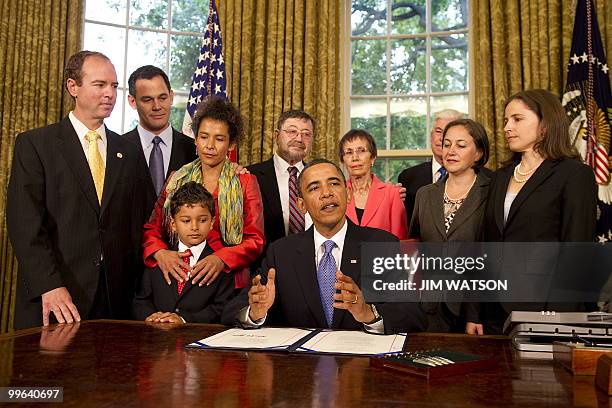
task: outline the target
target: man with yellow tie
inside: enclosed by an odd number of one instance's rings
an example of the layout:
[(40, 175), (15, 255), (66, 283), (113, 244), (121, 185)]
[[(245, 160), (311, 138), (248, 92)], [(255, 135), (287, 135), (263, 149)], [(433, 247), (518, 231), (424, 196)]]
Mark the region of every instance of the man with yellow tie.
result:
[(137, 147), (106, 128), (103, 122), (111, 114), (116, 100), (118, 83), (114, 66), (106, 56), (98, 52), (81, 51), (70, 57), (65, 70), (65, 86), (75, 102), (74, 110), (60, 122), (20, 134), (16, 140), (7, 200), (7, 223), (9, 236), (19, 263), (16, 301), (15, 328), (21, 328), (98, 318), (128, 318), (139, 268), (141, 233), (147, 210), (146, 204), (150, 191), (146, 190), (148, 173)]

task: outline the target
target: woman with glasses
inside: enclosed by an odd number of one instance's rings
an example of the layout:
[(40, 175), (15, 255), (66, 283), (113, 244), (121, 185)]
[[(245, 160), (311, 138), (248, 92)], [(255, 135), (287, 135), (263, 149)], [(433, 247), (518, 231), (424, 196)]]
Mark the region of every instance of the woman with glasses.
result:
[(347, 208), (347, 217), (356, 225), (378, 228), (389, 232), (401, 239), (407, 239), (407, 218), (405, 208), (400, 196), (399, 187), (383, 182), (374, 175), (371, 170), (377, 156), (377, 149), (374, 139), (367, 131), (359, 129), (352, 129), (343, 136), (339, 143), (339, 154), (340, 162), (344, 164), (349, 174), (347, 186), (351, 193)]

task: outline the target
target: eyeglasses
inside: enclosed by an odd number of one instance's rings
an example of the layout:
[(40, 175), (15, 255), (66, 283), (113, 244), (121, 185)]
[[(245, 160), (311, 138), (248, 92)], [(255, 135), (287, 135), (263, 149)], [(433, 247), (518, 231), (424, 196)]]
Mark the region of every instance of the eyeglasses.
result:
[(343, 156), (347, 157), (352, 156), (355, 154), (358, 156), (360, 156), (364, 154), (369, 151), (365, 148), (361, 147), (354, 150), (352, 149), (348, 149), (343, 151)]
[(304, 130), (300, 131), (294, 128), (290, 128), (288, 129), (280, 129), (284, 132), (292, 139), (295, 139), (298, 135), (299, 134), (304, 138), (309, 139), (307, 138), (312, 138), (313, 135), (311, 131), (307, 130)]

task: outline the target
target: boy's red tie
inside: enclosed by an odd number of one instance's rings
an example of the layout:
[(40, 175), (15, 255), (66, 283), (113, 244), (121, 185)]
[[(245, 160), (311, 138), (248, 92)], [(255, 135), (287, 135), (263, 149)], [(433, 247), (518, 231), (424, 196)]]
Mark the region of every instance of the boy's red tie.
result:
[[(183, 261), (186, 266), (181, 266), (184, 272), (188, 272), (190, 268), (190, 259), (193, 255), (189, 248), (185, 251), (185, 255), (181, 257)], [(186, 282), (177, 282), (177, 288), (179, 296), (181, 294)]]

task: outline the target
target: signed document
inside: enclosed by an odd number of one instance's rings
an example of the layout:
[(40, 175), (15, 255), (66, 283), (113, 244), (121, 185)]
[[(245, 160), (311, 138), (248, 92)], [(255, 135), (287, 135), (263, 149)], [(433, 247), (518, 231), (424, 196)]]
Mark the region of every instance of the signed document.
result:
[(233, 328), (203, 339), (188, 345), (188, 347), (228, 349), (249, 349), (272, 350), (287, 350), (293, 345), (301, 339), (312, 333), (312, 330), (292, 328), (262, 328), (254, 330), (246, 330), (237, 328)]
[(406, 338), (406, 334), (389, 335), (376, 335), (358, 331), (321, 331), (298, 347), (295, 351), (300, 352), (328, 353), (333, 354), (373, 355), (396, 352), (402, 351)]

